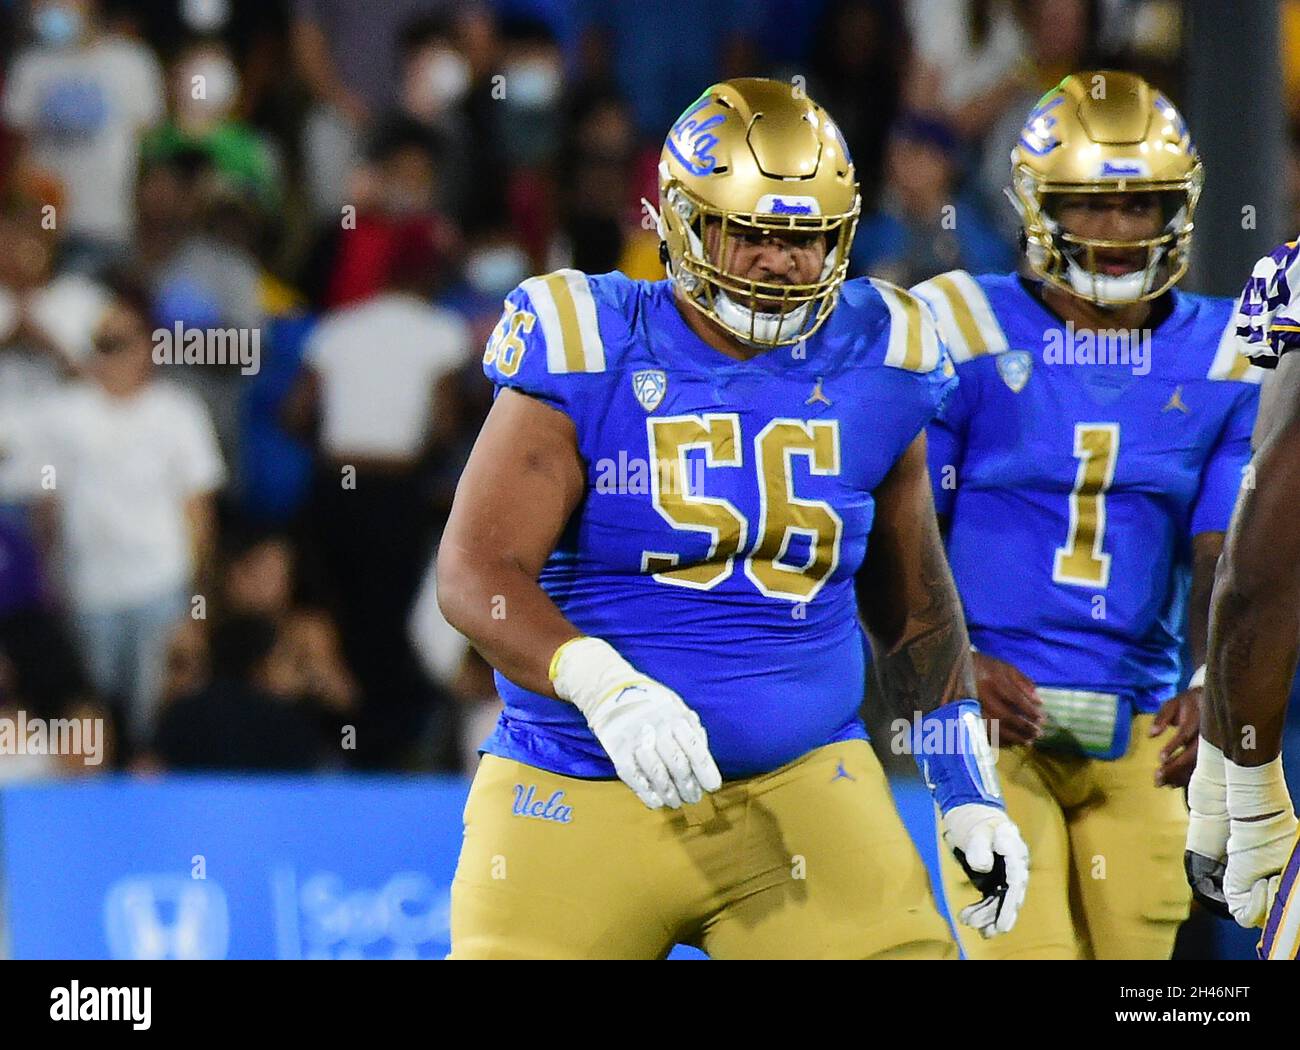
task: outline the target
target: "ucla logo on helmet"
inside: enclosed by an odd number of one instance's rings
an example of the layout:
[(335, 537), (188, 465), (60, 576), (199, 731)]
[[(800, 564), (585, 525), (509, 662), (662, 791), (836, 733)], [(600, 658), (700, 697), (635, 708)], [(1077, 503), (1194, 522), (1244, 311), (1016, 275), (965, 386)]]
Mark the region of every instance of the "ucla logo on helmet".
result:
[(1020, 144), (1028, 151), (1038, 156), (1045, 155), (1062, 144), (1054, 129), (1059, 122), (1057, 116), (1050, 114), (1052, 110), (1065, 101), (1064, 96), (1058, 94), (1045, 103), (1036, 107), (1029, 115), (1020, 137)]
[(1015, 393), (1019, 393), (1026, 385), (1032, 372), (1032, 355), (1026, 351), (1009, 351), (997, 356), (997, 369), (1005, 384)]
[(632, 378), (633, 391), (638, 401), (647, 412), (654, 411), (662, 401), (665, 394), (667, 381), (665, 373), (661, 370), (641, 370), (633, 373)]
[(1155, 105), (1162, 115), (1173, 124), (1174, 133), (1180, 140), (1188, 136), (1189, 132), (1186, 122), (1179, 112), (1163, 94), (1157, 94), (1154, 101)]
[(684, 112), (672, 128), (666, 142), (666, 146), (676, 160), (692, 174), (698, 176), (710, 174), (716, 168), (718, 161), (711, 151), (718, 145), (719, 138), (710, 130), (725, 122), (725, 114), (719, 112), (702, 119), (703, 111), (713, 100), (706, 94)]

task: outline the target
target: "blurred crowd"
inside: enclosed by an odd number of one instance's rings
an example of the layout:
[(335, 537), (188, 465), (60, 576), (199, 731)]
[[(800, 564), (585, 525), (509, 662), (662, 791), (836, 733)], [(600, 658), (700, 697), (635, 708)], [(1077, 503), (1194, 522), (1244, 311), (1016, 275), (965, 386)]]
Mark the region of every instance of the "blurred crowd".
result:
[[(491, 400), (477, 360), (506, 293), (523, 278), (563, 266), (657, 280), (664, 275), (642, 198), (655, 199), (657, 154), (670, 122), (713, 80), (767, 74), (800, 83), (839, 121), (856, 163), (865, 202), (852, 267), (906, 285), (945, 269), (1004, 270), (1016, 265), (1016, 223), (1002, 195), (1008, 150), (1032, 101), (1073, 68), (1108, 65), (1131, 67), (1177, 93), (1180, 5), (1159, 0), (497, 0), (29, 0), (0, 5), (0, 714), (105, 718), (112, 729), (109, 768), (465, 769), (498, 710), (489, 671), (437, 615), (431, 563), (460, 469)], [(215, 362), (212, 333), (237, 332), (250, 355)], [(31, 758), (22, 770), (85, 769), (79, 761)], [(179, 335), (207, 332), (201, 355), (186, 356)]]

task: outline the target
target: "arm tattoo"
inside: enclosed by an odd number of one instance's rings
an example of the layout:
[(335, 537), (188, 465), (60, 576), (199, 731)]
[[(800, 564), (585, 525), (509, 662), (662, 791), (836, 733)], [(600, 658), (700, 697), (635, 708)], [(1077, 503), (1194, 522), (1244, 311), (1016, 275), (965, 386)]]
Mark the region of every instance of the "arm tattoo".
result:
[(968, 639), (957, 593), (942, 549), (934, 534), (923, 538), (918, 580), (904, 585), (915, 594), (915, 607), (909, 609), (901, 638), (876, 660), (876, 672), (881, 689), (890, 705), (899, 713), (927, 712), (955, 699), (976, 696)]

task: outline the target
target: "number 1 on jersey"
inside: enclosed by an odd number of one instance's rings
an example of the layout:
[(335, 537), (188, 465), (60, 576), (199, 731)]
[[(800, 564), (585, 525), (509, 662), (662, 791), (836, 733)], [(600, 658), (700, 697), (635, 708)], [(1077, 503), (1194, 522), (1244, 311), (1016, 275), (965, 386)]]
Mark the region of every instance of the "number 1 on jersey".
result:
[(1056, 549), (1054, 556), (1053, 580), (1058, 583), (1104, 589), (1108, 584), (1111, 556), (1102, 550), (1106, 521), (1106, 493), (1113, 481), (1119, 445), (1119, 425), (1115, 423), (1076, 423), (1074, 431), (1074, 456), (1079, 462), (1075, 484), (1069, 496), (1069, 531), (1065, 546)]

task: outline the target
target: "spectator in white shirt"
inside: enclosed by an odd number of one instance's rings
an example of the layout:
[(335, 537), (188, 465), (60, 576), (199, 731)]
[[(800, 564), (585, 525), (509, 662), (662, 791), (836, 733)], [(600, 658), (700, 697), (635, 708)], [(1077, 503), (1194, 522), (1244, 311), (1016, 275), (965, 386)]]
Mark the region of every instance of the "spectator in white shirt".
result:
[(36, 502), (47, 554), (94, 686), (101, 695), (124, 707), (128, 740), (137, 747), (147, 741), (153, 728), (167, 636), (204, 584), (215, 536), (214, 494), (226, 478), (210, 419), (198, 399), (178, 386), (154, 378), (149, 309), (143, 292), (117, 288), (93, 339), (94, 352), (85, 380), (72, 383), (38, 404), (10, 436), (17, 454), (6, 476)]
[(935, 112), (967, 139), (977, 139), (1021, 94), (1026, 78), (1026, 41), (1019, 14), (1024, 5), (1017, 0), (913, 0), (904, 7), (913, 46), (913, 61), (905, 91), (906, 109)]
[(385, 290), (358, 304), (327, 314), (307, 341), (304, 370), (283, 408), (284, 421), (293, 431), (316, 434), (320, 464), (311, 517), (317, 558), (332, 591), (347, 659), (360, 681), (363, 699), (356, 758), (363, 765), (386, 766), (403, 761), (414, 748), (437, 696), (409, 644), (405, 624), (439, 524), (425, 487), (426, 466), (454, 435), (457, 412), (455, 374), (471, 355), (469, 330), (459, 316), (430, 302), (439, 275), (441, 242), (434, 224), (412, 219), (399, 233)]
[(164, 117), (165, 83), (160, 64), (146, 45), (101, 30), (96, 0), (33, 0), (30, 16), (38, 43), (19, 52), (7, 76), (0, 106), (5, 123), (25, 141), (28, 163), (51, 172), (62, 181), (65, 203), (56, 219), (70, 236), (69, 249), (83, 269), (97, 269), (125, 250), (133, 223), (133, 195), (141, 133)]
[(369, 466), (389, 475), (414, 472), (431, 450), (453, 434), (456, 427), (456, 371), (468, 361), (471, 352), (469, 328), (459, 315), (430, 301), (439, 277), (441, 242), (436, 223), (413, 217), (398, 233), (385, 289), (360, 303), (327, 313), (307, 340), (303, 372), (285, 404), (284, 415), (290, 428), (301, 433), (315, 432), (322, 455), (333, 463)]

